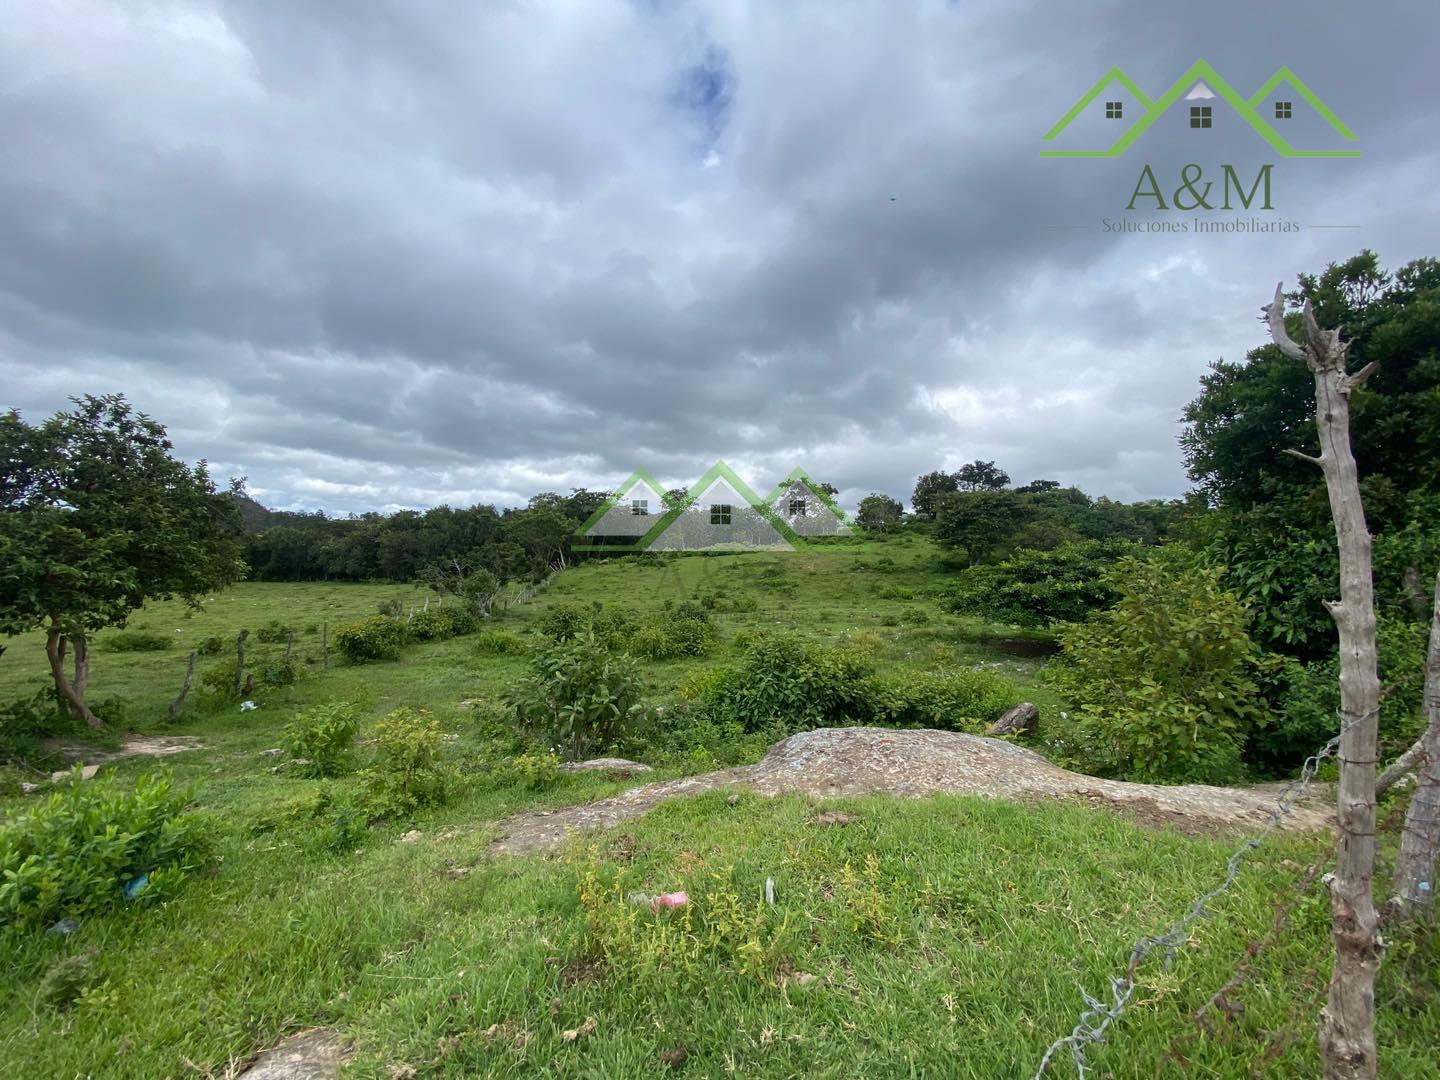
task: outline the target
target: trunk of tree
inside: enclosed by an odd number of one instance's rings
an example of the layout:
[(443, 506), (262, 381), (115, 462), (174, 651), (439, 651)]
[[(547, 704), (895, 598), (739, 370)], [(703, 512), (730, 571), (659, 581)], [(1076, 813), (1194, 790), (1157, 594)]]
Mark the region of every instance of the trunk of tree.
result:
[(74, 683), (66, 676), (65, 661), (68, 641), (53, 621), (47, 632), (46, 649), (52, 676), (60, 699), (73, 715), (83, 720), (92, 728), (102, 728), (103, 722), (90, 711), (84, 700), (84, 687), (88, 677), (88, 658), (83, 637), (72, 638), (77, 644), (75, 661), (77, 678)]
[(88, 650), (88, 644), (84, 636), (71, 636), (70, 641), (72, 648), (74, 674), (72, 678), (72, 685), (79, 696), (83, 698), (88, 688), (89, 667)]
[(1306, 362), (1314, 375), (1320, 455), (1315, 459), (1293, 452), (1320, 466), (1324, 474), (1339, 548), (1340, 600), (1326, 604), (1338, 628), (1341, 710), (1338, 818), (1340, 837), (1336, 871), (1328, 879), (1336, 953), (1327, 1002), (1319, 1020), (1319, 1043), (1326, 1080), (1373, 1080), (1377, 1071), (1374, 983), (1381, 956), (1372, 881), (1375, 857), (1375, 796), (1380, 686), (1377, 671), (1376, 631), (1370, 537), (1365, 521), (1349, 430), (1349, 395), (1373, 370), (1373, 364), (1352, 376), (1345, 372), (1346, 347), (1335, 330), (1320, 330), (1308, 301), (1303, 309), (1304, 348), (1290, 339), (1284, 325), (1282, 292), (1279, 286), (1267, 313), (1273, 340), (1285, 355)]
[(244, 677), (245, 655), (245, 642), (248, 635), (248, 629), (242, 629), (237, 638), (237, 662), (234, 688), (236, 698), (243, 697), (245, 682)]
[(185, 702), (192, 685), (196, 658), (196, 652), (192, 651), (189, 655), (187, 670), (180, 693), (167, 709), (169, 717), (173, 722), (180, 717)]
[(1440, 574), (1437, 574), (1434, 605), (1425, 673), (1424, 696), (1427, 724), (1425, 732), (1410, 753), (1415, 753), (1419, 770), (1417, 786), (1406, 815), (1393, 883), (1392, 898), (1387, 906), (1387, 914), (1409, 917), (1433, 904), (1435, 892), (1434, 874), (1440, 847)]

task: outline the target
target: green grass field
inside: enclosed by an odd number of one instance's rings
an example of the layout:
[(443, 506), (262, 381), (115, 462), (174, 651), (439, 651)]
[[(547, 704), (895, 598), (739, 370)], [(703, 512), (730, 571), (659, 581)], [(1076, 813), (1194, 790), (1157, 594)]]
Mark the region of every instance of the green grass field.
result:
[[(1074, 805), (1021, 806), (961, 798), (836, 801), (856, 819), (844, 827), (816, 825), (817, 801), (711, 794), (665, 804), (642, 819), (551, 856), (491, 859), (485, 851), (501, 817), (523, 808), (581, 803), (629, 786), (601, 775), (568, 776), (536, 791), (488, 769), (500, 699), (527, 666), (524, 656), (478, 656), (473, 636), (411, 647), (394, 663), (320, 666), (320, 627), (371, 614), (385, 601), (424, 604), (423, 592), (396, 585), (244, 584), (209, 598), (198, 613), (168, 602), (137, 612), (130, 625), (175, 639), (164, 652), (118, 652), (96, 638), (90, 699), (122, 698), (135, 731), (199, 736), (205, 746), (158, 762), (131, 758), (113, 767), (122, 780), (161, 767), (198, 786), (197, 804), (214, 818), (216, 859), (164, 906), (85, 918), (74, 935), (0, 931), (0, 1077), (218, 1077), (291, 1031), (331, 1025), (356, 1042), (349, 1076), (559, 1076), (974, 1077), (1029, 1077), (1048, 1041), (1072, 1028), (1082, 1005), (1078, 987), (1101, 993), (1139, 935), (1159, 931), (1221, 876), (1235, 837), (1189, 838)], [(1169, 967), (1147, 963), (1131, 1010), (1091, 1059), (1099, 1076), (1316, 1076), (1313, 1026), (1328, 970), (1328, 915), (1318, 887), (1307, 892), (1284, 927), (1271, 936), (1272, 916), (1328, 842), (1294, 836), (1268, 842)], [(562, 573), (531, 603), (498, 616), (496, 624), (528, 639), (553, 604), (600, 601), (652, 610), (673, 599), (754, 597), (754, 609), (716, 615), (726, 643), (742, 630), (771, 627), (864, 648), (883, 665), (985, 664), (1009, 674), (1046, 713), (1064, 706), (1034, 680), (1040, 661), (1002, 647), (1007, 632), (948, 615), (932, 596), (943, 577), (936, 551), (920, 537), (836, 545), (790, 554), (593, 562)], [(467, 785), (450, 806), (374, 826), (337, 850), (307, 811), (321, 791), (344, 796), (359, 780), (300, 780), (263, 755), (299, 706), (334, 700), (358, 700), (372, 720), (401, 705), (429, 708), (453, 737), (445, 752), (467, 770)], [(293, 626), (308, 675), (293, 685), (258, 691), (255, 712), (208, 702), (198, 688), (180, 724), (165, 722), (192, 646), (274, 621)], [(1433, 941), (1406, 939), (1392, 945), (1380, 983), (1383, 1076), (1435, 1077), (1440, 1014)], [(103, 990), (65, 1010), (43, 1003), (40, 984), (59, 960), (93, 950)], [(0, 703), (30, 696), (47, 684), (42, 642), (13, 638), (0, 664)], [(1189, 1014), (1225, 983), (1253, 941), (1267, 941), (1228, 1015), (1201, 1039)], [(726, 659), (729, 644), (708, 659), (642, 665), (655, 702), (666, 702), (689, 671)], [(628, 893), (688, 890), (687, 910), (658, 917), (628, 901)], [(0, 799), (0, 814), (20, 813), (36, 796)], [(776, 881), (776, 904), (762, 904), (765, 878)], [(284, 646), (255, 645), (260, 660)]]

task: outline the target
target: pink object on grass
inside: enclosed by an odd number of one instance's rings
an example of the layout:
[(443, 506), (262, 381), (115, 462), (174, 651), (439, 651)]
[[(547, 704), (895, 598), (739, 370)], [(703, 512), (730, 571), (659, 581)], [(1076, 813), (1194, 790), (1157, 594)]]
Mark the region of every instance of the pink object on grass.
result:
[(651, 910), (657, 912), (663, 908), (678, 908), (688, 904), (688, 896), (686, 892), (677, 892), (660, 894), (654, 897), (651, 902)]

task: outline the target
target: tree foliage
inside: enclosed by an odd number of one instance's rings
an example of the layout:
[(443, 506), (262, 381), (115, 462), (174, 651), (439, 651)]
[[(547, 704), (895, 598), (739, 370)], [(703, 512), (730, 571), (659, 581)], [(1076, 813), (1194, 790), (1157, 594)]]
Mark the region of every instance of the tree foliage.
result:
[(857, 521), (861, 528), (874, 531), (883, 531), (899, 522), (904, 515), (904, 507), (899, 501), (882, 493), (871, 493), (861, 500), (858, 508)]
[[(72, 712), (98, 727), (83, 698), (88, 669), (88, 636), (103, 628), (123, 625), (130, 613), (149, 600), (179, 596), (190, 601), (241, 576), (239, 509), (233, 500), (217, 494), (204, 460), (191, 467), (173, 457), (165, 429), (117, 395), (73, 398), (75, 408), (31, 426), (14, 410), (0, 418), (0, 633), (15, 634), (43, 627), (56, 690)], [(63, 660), (68, 649), (77, 667), (72, 678), (64, 673)]]

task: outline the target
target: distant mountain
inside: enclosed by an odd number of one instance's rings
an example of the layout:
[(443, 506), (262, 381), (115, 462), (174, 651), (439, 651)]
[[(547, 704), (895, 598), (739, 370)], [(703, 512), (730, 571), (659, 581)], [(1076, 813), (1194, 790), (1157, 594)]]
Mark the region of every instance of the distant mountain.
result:
[(248, 533), (259, 533), (274, 523), (275, 512), (268, 509), (247, 494), (241, 493), (229, 496), (237, 503), (240, 510), (244, 531)]

